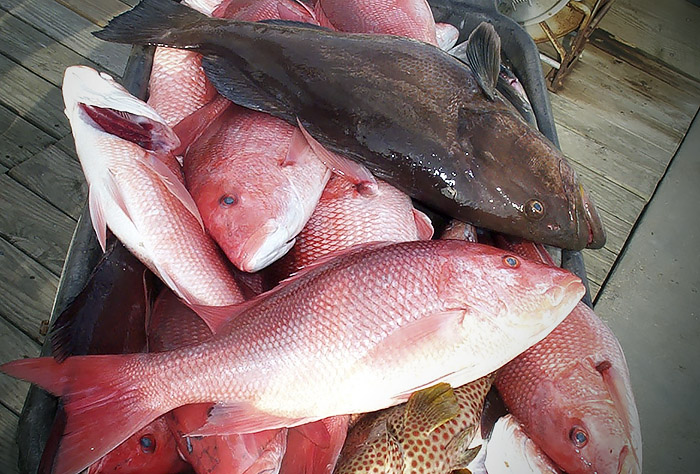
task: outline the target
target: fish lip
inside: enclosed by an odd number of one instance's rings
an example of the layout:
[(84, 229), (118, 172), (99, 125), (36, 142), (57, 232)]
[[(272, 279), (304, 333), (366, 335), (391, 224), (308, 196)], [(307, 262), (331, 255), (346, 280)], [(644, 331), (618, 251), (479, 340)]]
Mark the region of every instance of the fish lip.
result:
[(586, 246), (586, 248), (595, 249), (602, 248), (606, 242), (606, 234), (602, 222), (594, 204), (594, 202), (583, 186), (579, 184), (579, 191), (580, 209), (588, 231)]
[(641, 474), (642, 470), (641, 463), (633, 449), (630, 449), (630, 446), (626, 444), (622, 449), (620, 453), (617, 470), (617, 474)]
[(294, 244), (296, 239), (286, 227), (273, 222), (268, 222), (259, 229), (248, 238), (242, 247), (237, 258), (231, 260), (238, 261), (239, 269), (246, 272), (256, 272), (266, 267), (286, 254)]

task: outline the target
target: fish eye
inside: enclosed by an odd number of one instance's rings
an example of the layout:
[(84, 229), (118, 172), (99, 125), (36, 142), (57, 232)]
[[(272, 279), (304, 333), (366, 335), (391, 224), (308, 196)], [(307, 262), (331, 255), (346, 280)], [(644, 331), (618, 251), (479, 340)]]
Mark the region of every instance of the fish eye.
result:
[(149, 454), (155, 452), (156, 446), (156, 441), (152, 435), (146, 435), (140, 438), (140, 443), (141, 449), (144, 453)]
[(525, 203), (524, 209), (526, 214), (529, 218), (537, 220), (542, 218), (545, 214), (545, 209), (544, 204), (540, 201), (536, 199), (531, 199)]
[(570, 432), (569, 436), (575, 447), (580, 448), (584, 447), (588, 441), (588, 436), (585, 430), (578, 426), (574, 426)]
[(235, 205), (238, 201), (235, 196), (230, 194), (227, 194), (222, 196), (219, 200), (220, 205), (224, 207), (229, 207)]
[(502, 260), (505, 265), (511, 268), (517, 268), (520, 266), (520, 262), (518, 258), (514, 256), (510, 255), (505, 255)]

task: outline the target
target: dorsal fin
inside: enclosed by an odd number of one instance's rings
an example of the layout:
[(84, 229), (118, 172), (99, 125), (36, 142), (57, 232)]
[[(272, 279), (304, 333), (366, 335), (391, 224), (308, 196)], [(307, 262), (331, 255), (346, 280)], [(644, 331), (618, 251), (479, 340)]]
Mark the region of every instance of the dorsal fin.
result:
[(499, 36), (492, 25), (486, 22), (482, 22), (470, 35), (467, 41), (466, 50), (466, 55), (467, 63), (474, 74), (477, 82), (490, 100), (495, 99), (497, 81), (500, 70), (500, 57), (501, 41)]

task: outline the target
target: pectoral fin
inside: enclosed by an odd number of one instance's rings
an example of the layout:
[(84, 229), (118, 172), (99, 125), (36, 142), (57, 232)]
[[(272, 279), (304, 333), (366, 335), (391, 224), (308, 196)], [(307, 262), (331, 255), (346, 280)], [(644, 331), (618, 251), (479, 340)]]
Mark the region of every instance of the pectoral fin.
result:
[(459, 413), (460, 407), (457, 399), (450, 385), (445, 383), (439, 383), (431, 387), (419, 391), (412, 394), (408, 401), (404, 411), (404, 426), (417, 426), (426, 436), (446, 422), (456, 417)]

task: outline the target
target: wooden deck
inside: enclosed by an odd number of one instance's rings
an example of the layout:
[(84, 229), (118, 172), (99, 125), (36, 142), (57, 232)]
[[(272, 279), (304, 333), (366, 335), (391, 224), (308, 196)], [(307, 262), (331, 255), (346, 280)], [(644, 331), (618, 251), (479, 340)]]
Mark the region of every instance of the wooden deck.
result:
[[(68, 123), (63, 114), (60, 86), (64, 67), (74, 64), (87, 64), (119, 76), (123, 71), (130, 48), (101, 42), (89, 34), (138, 0), (0, 0), (0, 269), (0, 362), (37, 355), (43, 338), (39, 331), (42, 322), (49, 316), (64, 259), (77, 217), (86, 199), (86, 187), (73, 148)], [(667, 1), (661, 6), (654, 0), (618, 0), (559, 94), (551, 96), (563, 150), (569, 155), (597, 204), (608, 231), (608, 243), (601, 251), (584, 251), (593, 293), (598, 292), (684, 135), (700, 103), (700, 10), (684, 0)], [(13, 438), (28, 385), (0, 374), (0, 473), (16, 473), (17, 451)], [(658, 62), (657, 57), (675, 67), (675, 71)]]

